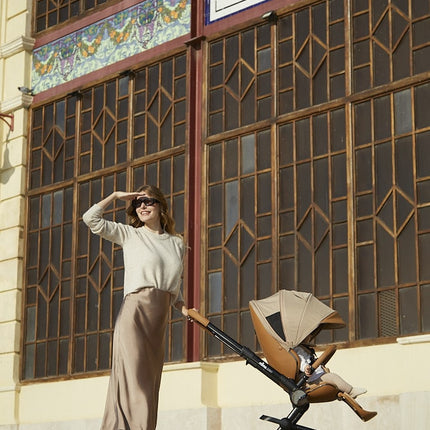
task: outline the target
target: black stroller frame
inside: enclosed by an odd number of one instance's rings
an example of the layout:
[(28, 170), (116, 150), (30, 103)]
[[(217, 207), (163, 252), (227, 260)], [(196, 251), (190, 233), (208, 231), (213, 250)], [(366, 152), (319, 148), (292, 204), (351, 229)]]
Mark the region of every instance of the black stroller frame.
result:
[[(197, 323), (212, 335), (236, 353), (246, 360), (246, 364), (250, 365), (262, 373), (286, 391), (289, 395), (293, 408), (287, 417), (280, 419), (266, 415), (262, 415), (259, 419), (274, 423), (278, 425), (278, 430), (315, 430), (315, 429), (297, 424), (300, 419), (309, 408), (309, 403), (306, 392), (302, 389), (308, 378), (304, 375), (296, 382), (280, 373), (247, 347), (242, 345), (229, 336), (196, 311), (189, 309), (189, 318)], [(329, 346), (324, 352), (312, 365), (312, 369), (316, 369), (319, 365), (323, 365), (329, 360), (336, 350), (336, 346)]]

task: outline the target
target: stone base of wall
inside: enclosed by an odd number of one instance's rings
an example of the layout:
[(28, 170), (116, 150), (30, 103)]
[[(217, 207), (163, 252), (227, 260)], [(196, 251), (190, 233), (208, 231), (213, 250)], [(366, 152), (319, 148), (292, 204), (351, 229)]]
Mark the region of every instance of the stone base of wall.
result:
[[(409, 393), (397, 395), (378, 397), (363, 396), (357, 399), (363, 408), (372, 411), (377, 411), (378, 415), (367, 423), (362, 422), (358, 416), (342, 401), (336, 401), (328, 403), (311, 404), (309, 409), (297, 424), (320, 430), (365, 430), (398, 429), (428, 430), (430, 421), (430, 391), (425, 392)], [(265, 405), (242, 408), (227, 408), (222, 410), (222, 425), (219, 430), (239, 429), (254, 430), (276, 430), (276, 425), (258, 419), (263, 414), (278, 418), (282, 418), (288, 415), (291, 410), (289, 403), (283, 405)], [(175, 427), (179, 430), (183, 427)], [(168, 426), (162, 429), (167, 430)]]
[(80, 420), (64, 422), (51, 422), (47, 423), (27, 424), (8, 425), (4, 426), (0, 425), (0, 430), (99, 430), (100, 428), (101, 418), (96, 420)]
[[(427, 430), (430, 419), (430, 391), (424, 392), (408, 393), (383, 397), (362, 397), (359, 401), (364, 408), (377, 411), (378, 415), (367, 423), (363, 423), (345, 403), (339, 401), (321, 404), (312, 404), (309, 410), (300, 421), (299, 424), (320, 430), (356, 430), (399, 429)], [(280, 418), (287, 416), (291, 409), (288, 403), (281, 405), (257, 405), (246, 407), (224, 408), (208, 408), (173, 410), (160, 411), (157, 430), (266, 430), (275, 430), (277, 425), (259, 420), (260, 415), (265, 414)], [(0, 426), (0, 430), (99, 430), (101, 420), (97, 419), (72, 421), (31, 424), (7, 425)]]

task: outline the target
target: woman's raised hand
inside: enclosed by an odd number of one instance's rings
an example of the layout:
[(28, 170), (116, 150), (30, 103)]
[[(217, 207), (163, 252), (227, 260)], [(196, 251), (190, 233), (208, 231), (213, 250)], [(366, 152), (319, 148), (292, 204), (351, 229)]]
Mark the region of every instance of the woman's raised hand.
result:
[(142, 192), (133, 192), (115, 191), (98, 203), (98, 205), (104, 209), (113, 201), (116, 199), (118, 199), (126, 201), (130, 201), (134, 199), (143, 195), (145, 194)]
[(118, 199), (126, 201), (130, 201), (143, 195), (144, 195), (144, 192), (129, 192), (117, 191), (113, 194), (115, 194), (115, 198)]

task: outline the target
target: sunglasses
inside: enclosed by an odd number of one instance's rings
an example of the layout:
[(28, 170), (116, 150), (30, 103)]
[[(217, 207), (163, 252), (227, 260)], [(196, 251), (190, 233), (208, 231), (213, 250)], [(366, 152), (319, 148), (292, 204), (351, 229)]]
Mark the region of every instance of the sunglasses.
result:
[(132, 206), (135, 208), (139, 208), (142, 204), (142, 203), (146, 206), (152, 206), (156, 203), (160, 203), (159, 202), (157, 199), (148, 197), (142, 197), (138, 199), (134, 199), (132, 202)]

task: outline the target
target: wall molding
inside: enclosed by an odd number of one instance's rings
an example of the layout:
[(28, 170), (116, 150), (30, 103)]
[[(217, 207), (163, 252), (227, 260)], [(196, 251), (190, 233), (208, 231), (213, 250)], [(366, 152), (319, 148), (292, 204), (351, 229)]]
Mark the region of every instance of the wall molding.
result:
[(35, 39), (30, 37), (24, 36), (20, 36), (13, 40), (0, 45), (0, 59), (4, 59), (12, 56), (23, 51), (32, 52), (35, 43)]
[(26, 109), (30, 107), (33, 101), (33, 96), (28, 95), (24, 94), (19, 94), (18, 96), (1, 101), (0, 102), (0, 112), (7, 114), (14, 111), (22, 108), (26, 108)]
[(426, 334), (424, 335), (410, 336), (399, 338), (396, 339), (397, 343), (401, 345), (406, 345), (422, 343), (430, 343), (430, 334)]

